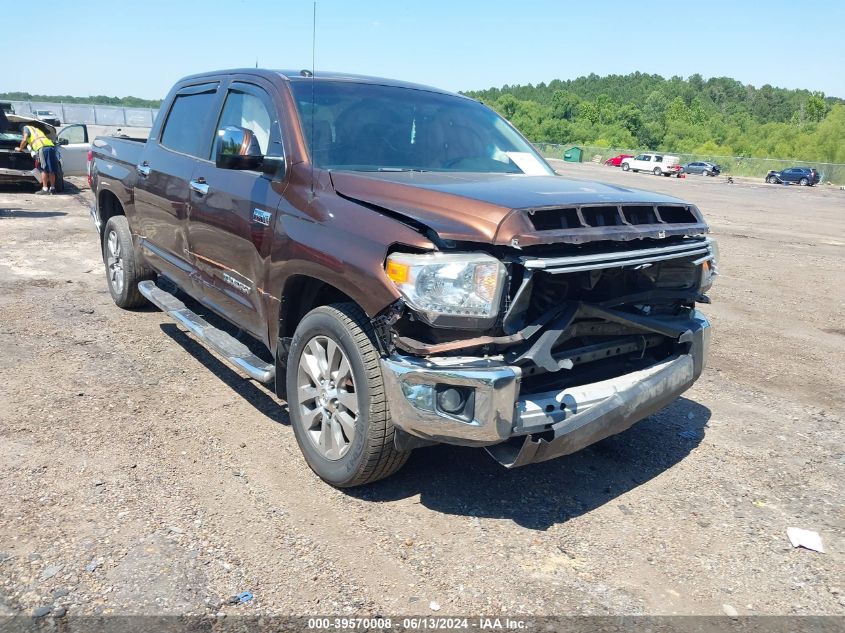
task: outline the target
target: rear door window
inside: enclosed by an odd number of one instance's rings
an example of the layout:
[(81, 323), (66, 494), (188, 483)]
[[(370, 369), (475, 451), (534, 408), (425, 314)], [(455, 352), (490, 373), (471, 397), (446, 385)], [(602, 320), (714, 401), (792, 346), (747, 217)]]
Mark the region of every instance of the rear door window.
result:
[(207, 158), (209, 151), (209, 130), (216, 103), (217, 83), (196, 86), (183, 90), (177, 95), (169, 112), (161, 136), (161, 145), (174, 151), (202, 158)]

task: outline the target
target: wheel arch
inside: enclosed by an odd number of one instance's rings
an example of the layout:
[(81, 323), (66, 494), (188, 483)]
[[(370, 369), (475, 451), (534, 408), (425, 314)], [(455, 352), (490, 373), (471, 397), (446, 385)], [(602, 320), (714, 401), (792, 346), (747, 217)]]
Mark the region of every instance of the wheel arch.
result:
[(280, 301), (275, 359), (276, 369), (275, 391), (280, 398), (287, 399), (285, 380), (288, 354), (292, 337), (298, 325), (310, 311), (318, 307), (343, 302), (353, 302), (366, 312), (358, 301), (328, 281), (308, 274), (296, 274), (290, 276), (285, 282), (280, 295)]
[(98, 192), (97, 199), (97, 216), (100, 222), (101, 243), (104, 238), (106, 225), (111, 218), (115, 216), (121, 215), (125, 216), (126, 214), (123, 204), (115, 193), (108, 189), (102, 189)]

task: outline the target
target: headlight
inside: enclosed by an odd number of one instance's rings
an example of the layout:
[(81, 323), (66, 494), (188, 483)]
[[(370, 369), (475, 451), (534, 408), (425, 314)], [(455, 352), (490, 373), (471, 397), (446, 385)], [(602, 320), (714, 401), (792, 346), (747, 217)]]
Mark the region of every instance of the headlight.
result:
[(703, 262), (701, 266), (701, 273), (700, 292), (704, 293), (710, 290), (713, 284), (714, 277), (718, 275), (719, 248), (715, 240), (709, 239), (709, 246), (712, 254), (712, 258)]
[(469, 327), (484, 327), (484, 323), (467, 324), (466, 319), (478, 319), (491, 322), (497, 317), (506, 273), (504, 265), (492, 256), (484, 254), (445, 254), (441, 253), (417, 254), (394, 253), (387, 258), (386, 272), (406, 301), (429, 323), (436, 326), (454, 326), (462, 322)]

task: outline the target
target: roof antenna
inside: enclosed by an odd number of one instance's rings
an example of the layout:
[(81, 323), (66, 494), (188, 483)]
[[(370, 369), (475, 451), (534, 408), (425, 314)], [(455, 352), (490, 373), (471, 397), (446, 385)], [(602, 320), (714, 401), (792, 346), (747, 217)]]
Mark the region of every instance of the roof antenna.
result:
[(315, 149), (314, 145), (315, 127), (315, 69), (316, 30), (316, 17), (317, 1), (314, 0), (313, 5), (312, 28), (312, 58), (311, 81), (312, 102), (311, 105), (311, 135), (310, 145), (311, 179), (311, 196), (313, 200), (315, 195), (314, 176), (314, 161)]

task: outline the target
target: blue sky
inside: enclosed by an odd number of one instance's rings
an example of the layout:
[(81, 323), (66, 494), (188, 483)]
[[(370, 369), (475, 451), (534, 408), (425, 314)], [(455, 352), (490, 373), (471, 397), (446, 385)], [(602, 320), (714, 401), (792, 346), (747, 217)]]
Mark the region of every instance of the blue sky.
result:
[[(457, 91), (574, 78), (583, 75), (640, 72), (674, 75), (730, 76), (745, 83), (817, 90), (845, 99), (845, 1), (752, 2), (712, 0), (643, 0), (639, 2), (542, 0), (509, 1), (317, 0), (316, 68), (398, 78)], [(311, 68), (312, 0), (40, 0), (2, 3), (5, 31), (0, 43), (0, 90), (84, 96), (91, 94), (161, 98), (178, 77), (209, 69), (260, 65), (273, 68)], [(48, 45), (31, 43), (31, 33), (18, 26), (49, 15)]]

